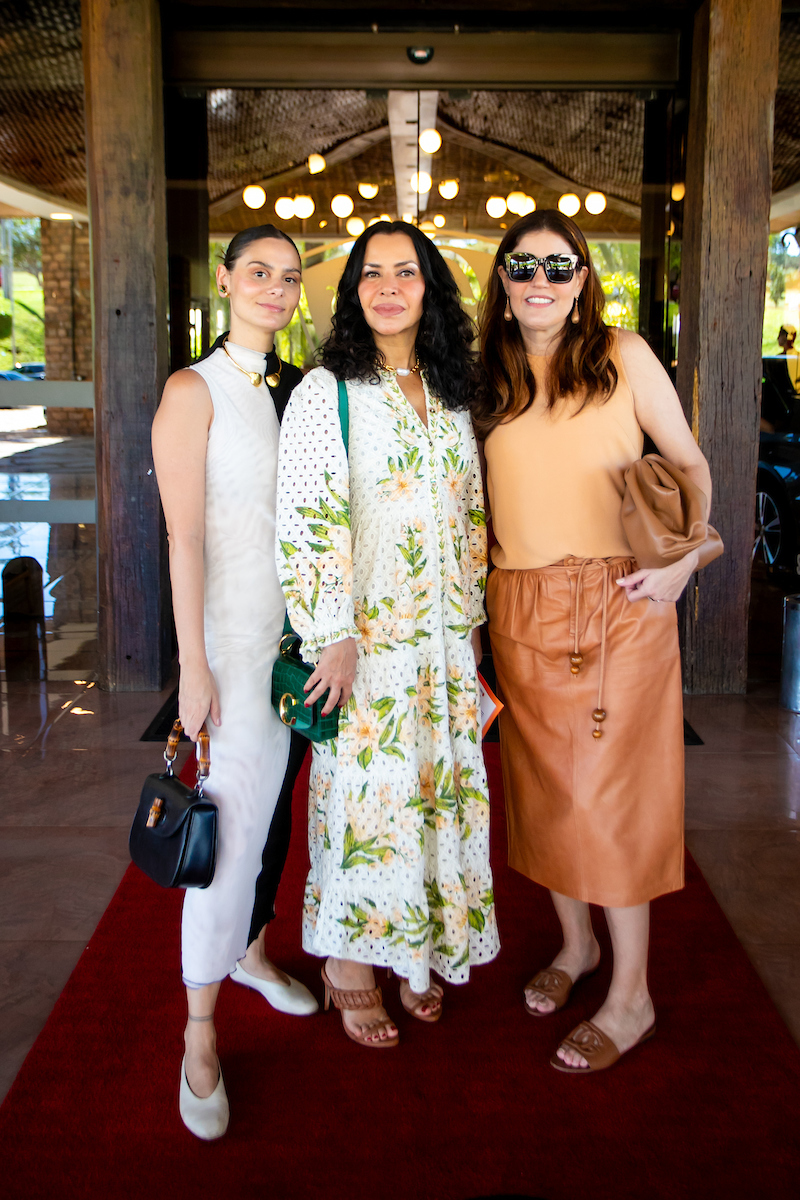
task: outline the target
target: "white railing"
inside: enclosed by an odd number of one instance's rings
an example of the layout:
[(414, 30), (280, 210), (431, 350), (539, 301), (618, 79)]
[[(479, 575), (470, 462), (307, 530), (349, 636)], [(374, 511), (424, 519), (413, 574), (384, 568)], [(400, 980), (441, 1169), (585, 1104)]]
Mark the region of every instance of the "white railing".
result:
[[(18, 381), (0, 380), (0, 408), (43, 407), (76, 408), (94, 408), (94, 386), (92, 382), (80, 381)], [(44, 522), (52, 524), (96, 524), (96, 501), (92, 499), (68, 499), (38, 500), (0, 499), (0, 523)]]
[(13, 408), (38, 406), (49, 407), (94, 408), (94, 384), (90, 381), (82, 381), (0, 380), (0, 407)]

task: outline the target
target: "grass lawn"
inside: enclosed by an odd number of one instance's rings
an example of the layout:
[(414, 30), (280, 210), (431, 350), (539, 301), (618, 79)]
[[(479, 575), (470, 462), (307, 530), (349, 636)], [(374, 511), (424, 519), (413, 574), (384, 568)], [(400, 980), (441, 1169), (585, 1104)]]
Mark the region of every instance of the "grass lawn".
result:
[[(14, 322), (16, 338), (16, 362), (44, 362), (44, 325), (43, 320), (44, 308), (43, 293), (34, 276), (22, 271), (15, 271), (13, 280), (14, 302)], [(0, 340), (0, 369), (8, 369), (13, 367), (10, 336)], [(0, 311), (10, 312), (9, 302), (0, 298)]]

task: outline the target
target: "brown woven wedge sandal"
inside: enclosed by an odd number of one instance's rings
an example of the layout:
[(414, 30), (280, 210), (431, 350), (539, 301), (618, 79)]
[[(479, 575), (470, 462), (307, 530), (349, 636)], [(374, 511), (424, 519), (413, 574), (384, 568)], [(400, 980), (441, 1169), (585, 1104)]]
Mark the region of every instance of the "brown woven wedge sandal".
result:
[[(331, 983), (323, 966), (321, 973), (325, 991), (324, 1010), (328, 1011), (331, 1002), (339, 1011), (355, 1011), (382, 1006), (382, 992), (380, 986), (370, 990), (337, 990)], [(355, 1042), (368, 1048), (395, 1048), (399, 1043), (399, 1034), (392, 1038), (369, 1040), (381, 1027), (380, 1023), (366, 1033), (359, 1034), (349, 1029), (343, 1020), (342, 1024), (346, 1035)], [(386, 1024), (394, 1025), (387, 1013)]]
[(548, 1017), (553, 1015), (565, 1006), (575, 984), (595, 974), (599, 969), (599, 962), (596, 967), (582, 974), (574, 982), (568, 974), (560, 968), (550, 967), (542, 970), (525, 985), (524, 991), (529, 988), (534, 989), (554, 1001), (555, 1007), (548, 1011), (540, 1011), (530, 1006), (524, 997), (524, 1007), (529, 1014), (536, 1017)]

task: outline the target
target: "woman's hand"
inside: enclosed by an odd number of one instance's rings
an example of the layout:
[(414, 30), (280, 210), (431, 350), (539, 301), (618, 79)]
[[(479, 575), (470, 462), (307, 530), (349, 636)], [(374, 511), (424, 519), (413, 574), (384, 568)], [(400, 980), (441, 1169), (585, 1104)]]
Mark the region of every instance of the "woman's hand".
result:
[(483, 650), (480, 631), (481, 627), (479, 626), (473, 629), (471, 633), (471, 638), (472, 646), (475, 658), (476, 667), (480, 666), (483, 655)]
[(181, 665), (179, 692), (179, 717), (187, 737), (196, 742), (202, 725), (209, 717), (216, 726), (221, 726), (220, 704), (217, 685), (207, 664), (203, 666)]
[(648, 598), (655, 601), (668, 602), (676, 601), (682, 593), (691, 576), (698, 568), (699, 552), (694, 550), (675, 563), (663, 568), (641, 569), (627, 576), (616, 580), (617, 584), (626, 591), (627, 599), (632, 602)]
[(310, 707), (329, 689), (329, 696), (322, 710), (323, 715), (329, 715), (337, 705), (342, 708), (350, 698), (357, 665), (357, 646), (354, 638), (346, 638), (324, 648), (320, 656), (319, 663), (303, 689), (307, 694), (305, 706)]

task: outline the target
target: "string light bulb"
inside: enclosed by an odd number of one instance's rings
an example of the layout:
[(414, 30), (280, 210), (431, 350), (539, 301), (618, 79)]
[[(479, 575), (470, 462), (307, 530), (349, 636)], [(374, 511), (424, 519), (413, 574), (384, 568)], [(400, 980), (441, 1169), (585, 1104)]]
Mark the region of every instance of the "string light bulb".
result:
[(277, 216), (283, 220), (290, 220), (294, 215), (294, 202), (292, 198), (287, 196), (277, 198), (274, 207)]
[(413, 174), (410, 181), (412, 189), (419, 194), (426, 194), (431, 190), (432, 184), (432, 180), (430, 174), (424, 171), (420, 171)]
[(358, 237), (361, 233), (363, 233), (366, 227), (364, 220), (360, 217), (356, 216), (352, 216), (347, 220), (346, 225), (347, 233), (354, 237)]
[(507, 210), (506, 200), (500, 196), (492, 196), (487, 199), (485, 207), (489, 216), (495, 219), (499, 219), (505, 215)]
[(598, 215), (605, 210), (607, 203), (606, 197), (602, 192), (594, 191), (587, 194), (584, 200), (584, 205), (587, 211), (593, 215)]
[(242, 195), (242, 199), (247, 207), (254, 210), (262, 208), (266, 202), (266, 192), (264, 188), (258, 185), (250, 185), (244, 188)]
[(672, 185), (670, 194), (673, 201), (678, 202), (682, 201), (684, 199), (686, 190), (684, 182), (678, 182)]
[(441, 228), (445, 226), (446, 220), (444, 216), (440, 214), (438, 214), (433, 217), (433, 223), (437, 228)]
[(506, 197), (506, 203), (508, 211), (515, 215), (522, 216), (526, 210), (527, 198), (525, 193), (521, 191), (513, 191)]
[(561, 213), (569, 217), (575, 216), (579, 211), (581, 206), (581, 202), (578, 196), (573, 193), (565, 193), (559, 199), (558, 204), (558, 208)]
[(316, 174), (325, 170), (327, 164), (323, 155), (316, 153), (312, 153), (307, 160), (307, 166), (310, 174)]
[(341, 193), (334, 196), (331, 201), (331, 209), (336, 216), (340, 218), (344, 218), (348, 217), (353, 213), (354, 207), (354, 203), (351, 197), (346, 194)]
[(376, 197), (379, 189), (378, 185), (368, 182), (362, 182), (358, 183), (358, 192), (364, 199), (372, 199)]
[(312, 197), (307, 195), (299, 195), (294, 198), (294, 212), (297, 217), (301, 219), (305, 219), (311, 217), (315, 210), (315, 203)]
[(459, 189), (459, 181), (454, 179), (449, 180), (444, 180), (439, 183), (438, 188), (439, 194), (445, 199), (453, 199), (458, 195)]
[(421, 150), (427, 154), (435, 154), (440, 148), (442, 144), (442, 138), (438, 131), (434, 128), (429, 128), (422, 131), (419, 135), (418, 141)]

